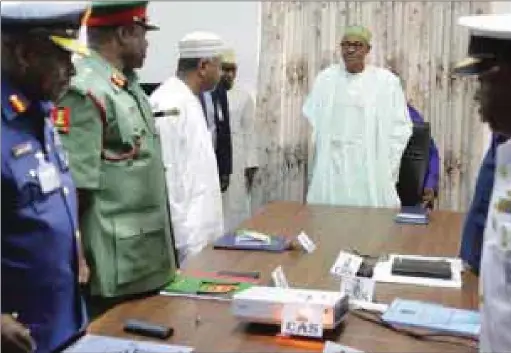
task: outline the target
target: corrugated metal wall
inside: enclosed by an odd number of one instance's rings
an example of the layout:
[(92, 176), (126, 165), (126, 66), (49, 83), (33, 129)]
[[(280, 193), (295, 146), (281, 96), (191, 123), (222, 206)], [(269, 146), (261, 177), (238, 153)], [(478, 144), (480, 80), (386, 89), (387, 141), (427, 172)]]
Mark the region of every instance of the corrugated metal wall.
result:
[(347, 1), (343, 2), (262, 2), (261, 49), (259, 67), (257, 110), (258, 124), (261, 140), (261, 169), (253, 196), (253, 206), (257, 207), (273, 200), (303, 200), (306, 187), (304, 176), (307, 172), (309, 130), (301, 114), (302, 102), (310, 89), (319, 70), (339, 59), (338, 43), (345, 27), (352, 24), (363, 24), (373, 31), (373, 48), (368, 61), (376, 65), (386, 66), (390, 60), (397, 62), (410, 101), (431, 123), (433, 136), (438, 146), (441, 158), (441, 185), (438, 206), (442, 209), (466, 210), (470, 201), (481, 156), (483, 140), (482, 128), (473, 99), (476, 83), (472, 80), (454, 78), (450, 74), (452, 64), (465, 56), (468, 39), (467, 30), (456, 25), (457, 18), (462, 15), (489, 12), (490, 3), (482, 1), (445, 2), (427, 1), (422, 2), (378, 1), (369, 2)]

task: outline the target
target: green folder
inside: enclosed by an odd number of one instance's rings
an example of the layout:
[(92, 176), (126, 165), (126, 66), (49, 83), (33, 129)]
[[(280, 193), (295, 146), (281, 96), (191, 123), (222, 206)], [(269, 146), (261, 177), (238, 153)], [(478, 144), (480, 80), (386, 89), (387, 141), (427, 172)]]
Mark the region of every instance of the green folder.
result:
[(176, 275), (174, 280), (165, 287), (160, 293), (162, 295), (179, 296), (202, 299), (231, 300), (233, 295), (251, 287), (257, 285), (258, 281), (247, 278), (220, 276), (213, 272), (196, 274), (184, 273), (181, 272)]

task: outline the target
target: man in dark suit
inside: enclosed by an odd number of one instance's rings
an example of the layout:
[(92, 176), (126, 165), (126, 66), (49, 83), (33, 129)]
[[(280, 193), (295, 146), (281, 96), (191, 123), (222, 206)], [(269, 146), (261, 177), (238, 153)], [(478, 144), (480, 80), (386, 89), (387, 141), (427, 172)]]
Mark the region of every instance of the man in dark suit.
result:
[(209, 92), (202, 92), (199, 97), (207, 121), (208, 129), (212, 134), (212, 140), (217, 160), (220, 181), (221, 191), (225, 192), (229, 185), (230, 176), (232, 173), (232, 150), (231, 135), (229, 115), (229, 109), (227, 95), (227, 91), (222, 80), (221, 80), (214, 90)]

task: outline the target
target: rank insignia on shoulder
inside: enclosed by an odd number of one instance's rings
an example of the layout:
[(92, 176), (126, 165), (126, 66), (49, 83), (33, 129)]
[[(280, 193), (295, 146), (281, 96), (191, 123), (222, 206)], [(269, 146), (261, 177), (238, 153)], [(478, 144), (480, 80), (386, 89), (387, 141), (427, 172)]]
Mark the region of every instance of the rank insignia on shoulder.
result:
[(112, 83), (121, 88), (122, 88), (125, 86), (126, 82), (126, 80), (121, 76), (115, 73), (113, 75), (112, 73), (111, 79)]
[(154, 112), (153, 115), (156, 119), (158, 117), (169, 116), (179, 116), (180, 112), (180, 111), (177, 107), (166, 110), (158, 111), (159, 112)]
[(69, 133), (70, 123), (70, 111), (69, 107), (59, 107), (53, 110), (51, 115), (52, 121), (56, 129), (61, 133)]
[(15, 158), (18, 158), (29, 153), (33, 151), (33, 147), (31, 142), (26, 142), (17, 145), (12, 148), (12, 153)]
[(9, 97), (9, 101), (11, 105), (11, 106), (16, 113), (20, 114), (24, 113), (27, 109), (27, 107), (21, 99), (20, 97), (14, 94), (10, 96)]

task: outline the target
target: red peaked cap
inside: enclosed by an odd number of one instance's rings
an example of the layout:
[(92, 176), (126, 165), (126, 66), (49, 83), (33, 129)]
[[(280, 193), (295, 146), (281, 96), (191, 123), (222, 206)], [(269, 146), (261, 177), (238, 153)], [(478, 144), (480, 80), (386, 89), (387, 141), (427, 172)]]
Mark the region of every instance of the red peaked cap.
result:
[(155, 30), (159, 27), (149, 24), (148, 25), (147, 10), (148, 1), (98, 1), (93, 3), (90, 15), (86, 22), (88, 27), (95, 27), (118, 26), (127, 25), (135, 23), (142, 25), (149, 30)]

